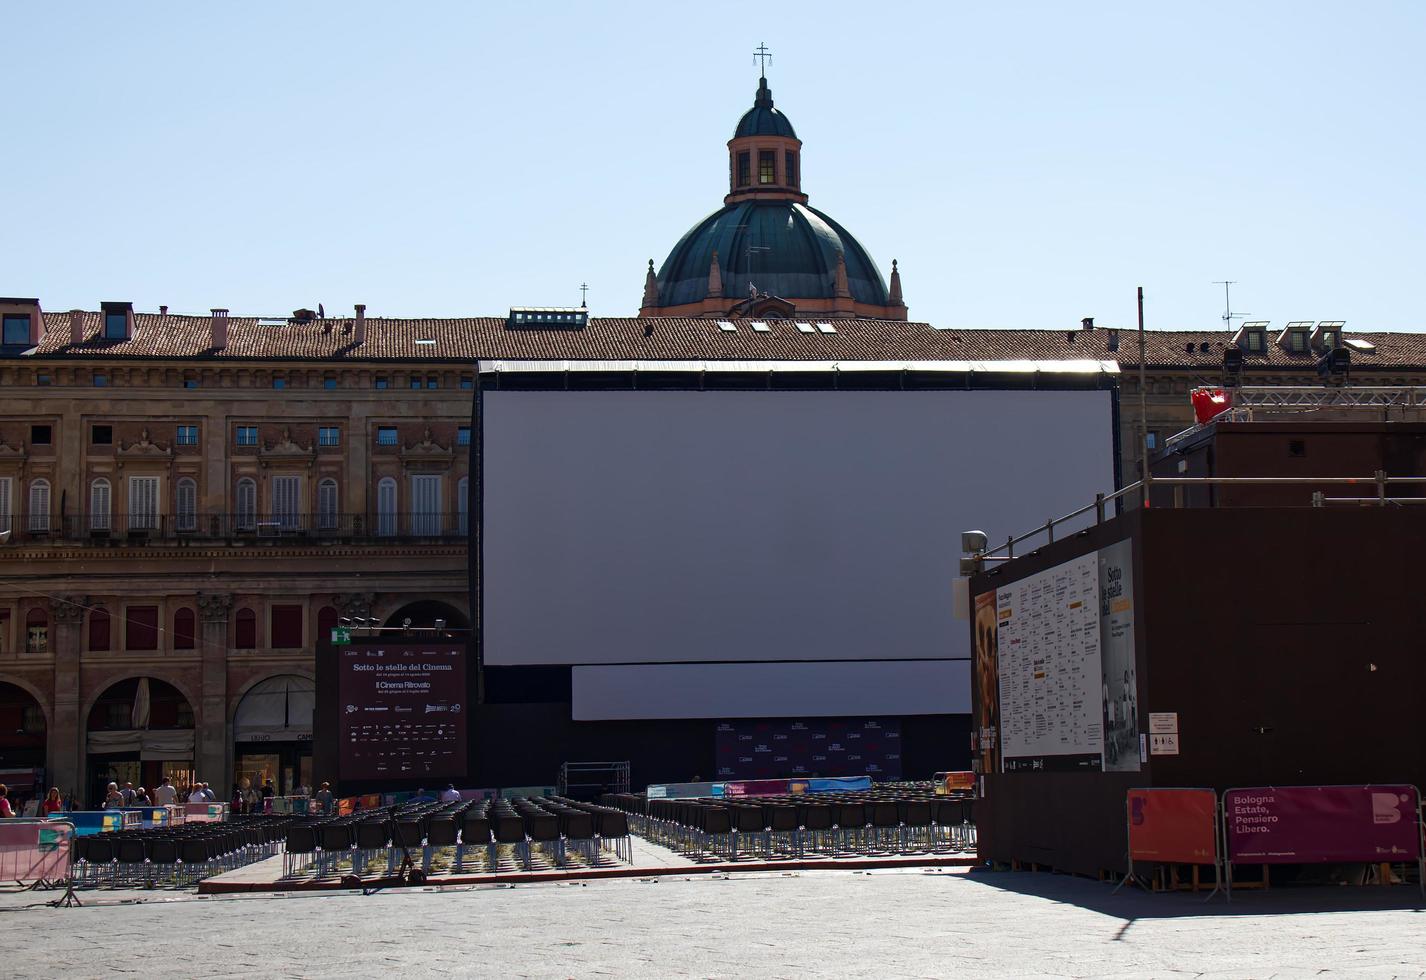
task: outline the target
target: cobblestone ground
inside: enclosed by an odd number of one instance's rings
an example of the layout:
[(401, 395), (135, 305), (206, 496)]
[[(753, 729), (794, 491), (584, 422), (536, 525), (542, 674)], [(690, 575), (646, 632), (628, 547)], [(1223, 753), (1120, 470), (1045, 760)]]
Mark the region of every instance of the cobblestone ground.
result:
[(45, 894), (0, 895), (0, 946), (8, 975), (87, 977), (131, 973), (162, 977), (230, 974), (247, 976), (430, 975), (670, 977), (674, 976), (763, 977), (840, 976), (911, 977), (1058, 976), (1389, 977), (1426, 975), (1426, 908), (1415, 889), (1321, 889), (1237, 895), (1231, 906), (1188, 895), (1111, 894), (1108, 885), (1042, 874), (897, 871), (691, 877), (466, 889), (200, 898), (174, 893), (86, 893), (83, 909), (32, 907)]

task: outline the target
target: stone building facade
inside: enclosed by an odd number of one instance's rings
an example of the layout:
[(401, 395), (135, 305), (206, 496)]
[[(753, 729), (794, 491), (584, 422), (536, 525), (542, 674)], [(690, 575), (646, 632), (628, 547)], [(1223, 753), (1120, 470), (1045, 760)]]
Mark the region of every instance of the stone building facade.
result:
[[(1079, 360), (1119, 367), (1123, 477), (1134, 479), (1139, 421), (1135, 334), (1102, 328), (1044, 331), (959, 330), (906, 321), (839, 319), (807, 331), (797, 322), (689, 318), (589, 318), (582, 313), (436, 320), (297, 316), (277, 320), (135, 312), (124, 303), (53, 315), (31, 300), (0, 300), (6, 343), (0, 346), (0, 533), (10, 532), (0, 548), (0, 771), (44, 767), (47, 782), (92, 800), (109, 778), (206, 780), (225, 793), (236, 779), (272, 780), (278, 792), (323, 778), (309, 769), (315, 655), (342, 617), (398, 629), (461, 631), (470, 625), (467, 573), (469, 450), (477, 359), (933, 361), (971, 364)], [(1159, 441), (1190, 424), (1189, 389), (1223, 382), (1225, 350), (1243, 352), (1242, 384), (1314, 384), (1323, 339), (1152, 331), (1146, 351), (1147, 429)], [(1426, 383), (1426, 336), (1351, 332), (1335, 339), (1352, 349), (1351, 385)]]
[[(376, 353), (382, 343), (354, 340), (355, 319), (282, 323), (140, 314), (38, 315), (40, 335), (0, 357), (0, 530), (10, 537), (0, 548), (0, 716), (0, 770), (44, 766), (48, 782), (92, 801), (110, 777), (150, 786), (163, 776), (209, 781), (222, 796), (241, 775), (282, 792), (311, 780), (311, 714), (315, 653), (342, 617), (456, 630), (467, 625), (466, 516), (471, 367), (421, 336), (385, 340), (418, 352), (402, 362)], [(6, 300), (0, 307), (16, 341), (19, 321), (39, 306)]]

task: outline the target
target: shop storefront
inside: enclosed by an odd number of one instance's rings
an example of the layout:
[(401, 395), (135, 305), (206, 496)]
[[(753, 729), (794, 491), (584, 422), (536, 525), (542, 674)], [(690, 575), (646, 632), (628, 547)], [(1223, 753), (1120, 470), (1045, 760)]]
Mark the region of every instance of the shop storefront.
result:
[(312, 717), (315, 701), (314, 680), (296, 675), (279, 675), (259, 682), (244, 695), (234, 717), (234, 752), (235, 778), (244, 791), (250, 790), (260, 796), (264, 786), (270, 784), (275, 795), (290, 795), (300, 787), (312, 788)]
[(0, 782), (7, 785), (12, 806), (19, 812), (24, 803), (42, 794), (46, 788), (35, 783), (44, 779), (46, 728), (44, 714), (39, 704), (27, 691), (13, 684), (0, 682)]
[(120, 682), (106, 689), (89, 713), (86, 742), (88, 765), (86, 797), (90, 805), (101, 805), (109, 782), (145, 787), (151, 792), (167, 776), (185, 798), (194, 779), (203, 777), (194, 773), (195, 746), (193, 709), (180, 692), (164, 681), (145, 677)]

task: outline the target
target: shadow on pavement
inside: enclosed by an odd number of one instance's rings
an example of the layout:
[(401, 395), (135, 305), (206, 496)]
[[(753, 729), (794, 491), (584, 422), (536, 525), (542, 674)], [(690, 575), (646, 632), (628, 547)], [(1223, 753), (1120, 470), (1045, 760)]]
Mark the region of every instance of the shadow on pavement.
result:
[(1129, 884), (1115, 892), (1113, 884), (1067, 875), (1043, 872), (978, 870), (956, 877), (976, 885), (1073, 905), (1108, 916), (1129, 920), (1183, 917), (1289, 915), (1347, 911), (1371, 911), (1392, 910), (1426, 912), (1426, 900), (1416, 885), (1376, 886), (1317, 886), (1283, 887), (1266, 890), (1235, 890), (1230, 904), (1221, 892), (1206, 901), (1209, 889), (1199, 892), (1148, 892)]

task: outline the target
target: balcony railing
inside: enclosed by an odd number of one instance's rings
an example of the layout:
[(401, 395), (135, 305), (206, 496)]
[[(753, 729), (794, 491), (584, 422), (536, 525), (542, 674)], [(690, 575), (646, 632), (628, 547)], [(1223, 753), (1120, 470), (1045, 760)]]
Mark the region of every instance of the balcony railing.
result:
[(469, 530), (467, 516), (459, 513), (419, 513), (363, 514), (342, 513), (258, 515), (244, 514), (150, 515), (111, 514), (103, 518), (87, 515), (35, 520), (32, 514), (12, 522), (12, 543), (37, 543), (47, 541), (69, 543), (91, 543), (96, 545), (170, 543), (189, 540), (210, 541), (358, 540), (367, 542), (465, 539)]

